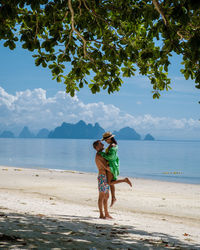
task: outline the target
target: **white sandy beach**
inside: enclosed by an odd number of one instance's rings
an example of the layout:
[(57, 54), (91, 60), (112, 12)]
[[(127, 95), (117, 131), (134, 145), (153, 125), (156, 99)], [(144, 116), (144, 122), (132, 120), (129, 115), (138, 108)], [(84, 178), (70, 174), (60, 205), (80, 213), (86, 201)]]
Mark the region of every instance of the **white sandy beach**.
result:
[(62, 171), (30, 169), (12, 167), (0, 166), (0, 248), (5, 249), (200, 249), (200, 185), (165, 182), (151, 180), (137, 179), (131, 179), (134, 185), (131, 189), (126, 183), (116, 185), (117, 203), (109, 210), (114, 220), (103, 220), (98, 218), (99, 214), (97, 204), (98, 193), (97, 186), (97, 174), (82, 173), (71, 171)]

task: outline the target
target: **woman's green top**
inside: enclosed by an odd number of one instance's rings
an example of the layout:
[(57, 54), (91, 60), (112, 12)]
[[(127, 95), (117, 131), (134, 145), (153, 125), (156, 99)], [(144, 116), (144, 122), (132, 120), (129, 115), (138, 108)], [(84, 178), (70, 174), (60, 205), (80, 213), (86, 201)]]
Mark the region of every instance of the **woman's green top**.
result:
[(118, 147), (117, 145), (115, 146), (110, 148), (108, 152), (107, 153), (103, 152), (98, 153), (105, 159), (109, 162), (109, 165), (111, 172), (112, 173), (114, 178), (112, 179), (116, 180), (118, 175), (119, 175), (119, 160), (117, 152), (118, 151)]

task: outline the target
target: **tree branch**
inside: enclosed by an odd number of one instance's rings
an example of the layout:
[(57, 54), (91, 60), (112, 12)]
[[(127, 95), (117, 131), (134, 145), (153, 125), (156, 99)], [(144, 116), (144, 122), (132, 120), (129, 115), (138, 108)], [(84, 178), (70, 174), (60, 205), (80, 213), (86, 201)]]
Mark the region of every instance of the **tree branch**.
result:
[(158, 0), (152, 0), (153, 4), (155, 8), (162, 17), (163, 20), (165, 25), (167, 26), (168, 23), (166, 18), (163, 12), (160, 7)]
[[(164, 22), (165, 26), (168, 26), (168, 22), (162, 10), (161, 9), (160, 5), (159, 4), (158, 0), (152, 0), (153, 4), (155, 8), (162, 17), (162, 18)], [(177, 34), (180, 38), (180, 40), (184, 39), (184, 35), (180, 33), (182, 32), (180, 31), (181, 30), (177, 31)]]
[(71, 15), (71, 22), (72, 32), (75, 32), (78, 36), (83, 42), (83, 46), (84, 56), (86, 59), (87, 55), (87, 50), (86, 45), (87, 47), (87, 42), (77, 29), (76, 30), (74, 23), (75, 25), (74, 18), (74, 9), (73, 11), (71, 0), (68, 0), (68, 5)]
[(87, 5), (85, 0), (82, 0), (86, 9), (88, 10), (88, 12), (96, 18), (98, 18), (102, 20), (108, 24), (108, 22), (103, 18), (101, 16), (97, 15), (95, 11), (90, 9)]

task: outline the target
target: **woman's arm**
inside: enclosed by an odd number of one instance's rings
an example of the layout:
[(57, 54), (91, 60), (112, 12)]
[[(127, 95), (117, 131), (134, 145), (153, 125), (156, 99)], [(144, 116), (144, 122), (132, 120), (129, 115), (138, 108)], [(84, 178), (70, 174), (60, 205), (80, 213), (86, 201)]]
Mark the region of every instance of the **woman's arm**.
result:
[(108, 152), (108, 153), (103, 152), (99, 152), (100, 155), (105, 159), (109, 161), (111, 161), (115, 160), (117, 156), (116, 153), (116, 147), (111, 147)]
[(100, 157), (100, 153), (96, 158), (96, 162), (99, 169), (105, 169), (107, 171), (111, 172), (110, 169), (109, 165), (108, 164), (104, 159), (101, 155)]

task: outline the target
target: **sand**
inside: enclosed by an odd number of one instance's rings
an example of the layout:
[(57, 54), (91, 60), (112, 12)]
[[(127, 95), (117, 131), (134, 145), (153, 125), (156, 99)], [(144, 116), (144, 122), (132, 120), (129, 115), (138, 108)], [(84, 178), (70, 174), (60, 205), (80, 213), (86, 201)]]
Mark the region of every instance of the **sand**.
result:
[(29, 169), (12, 167), (0, 166), (0, 248), (5, 249), (200, 249), (200, 185), (165, 182), (132, 178), (133, 188), (124, 183), (116, 185), (117, 202), (115, 203), (114, 207), (109, 209), (114, 220), (103, 220), (98, 218), (99, 216), (97, 204), (98, 193), (97, 186), (97, 174), (87, 173), (82, 173), (74, 171), (59, 171), (44, 169)]

